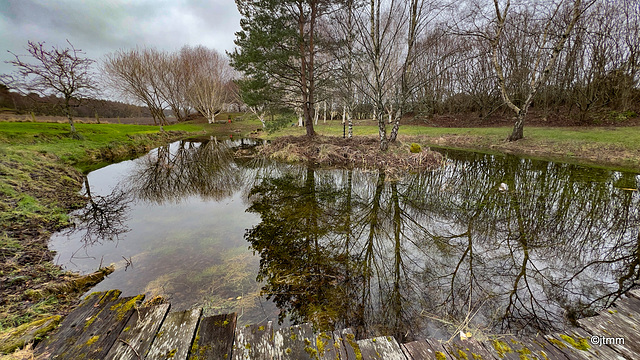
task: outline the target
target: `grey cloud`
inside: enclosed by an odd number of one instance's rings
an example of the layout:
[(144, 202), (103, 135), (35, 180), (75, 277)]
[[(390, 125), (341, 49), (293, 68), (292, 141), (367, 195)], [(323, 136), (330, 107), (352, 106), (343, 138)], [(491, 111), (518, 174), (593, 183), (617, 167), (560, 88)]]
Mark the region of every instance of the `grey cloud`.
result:
[(11, 66), (3, 62), (13, 58), (6, 50), (22, 54), (28, 40), (45, 42), (49, 45), (66, 46), (66, 38), (77, 47), (85, 51), (88, 57), (99, 60), (106, 54), (122, 48), (131, 48), (137, 45), (154, 47), (167, 50), (175, 50), (186, 44), (211, 46), (221, 51), (231, 50), (233, 46), (234, 32), (239, 29), (239, 15), (234, 1), (228, 0), (141, 0), (137, 1), (117, 0), (106, 1), (102, 0), (0, 0), (0, 30), (3, 35), (0, 39), (0, 73), (12, 72)]

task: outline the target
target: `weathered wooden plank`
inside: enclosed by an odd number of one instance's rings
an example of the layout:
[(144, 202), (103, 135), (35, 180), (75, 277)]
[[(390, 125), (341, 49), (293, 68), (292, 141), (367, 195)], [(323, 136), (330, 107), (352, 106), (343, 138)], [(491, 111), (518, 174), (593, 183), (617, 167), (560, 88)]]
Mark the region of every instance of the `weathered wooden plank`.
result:
[(112, 290), (107, 292), (97, 292), (89, 295), (69, 314), (64, 318), (56, 332), (40, 344), (36, 349), (36, 354), (48, 354), (52, 357), (64, 353), (76, 344), (77, 338), (84, 333), (86, 323), (102, 310), (102, 309), (109, 301), (116, 300), (119, 296), (121, 292), (118, 290)]
[(75, 339), (75, 344), (59, 355), (57, 359), (91, 359), (102, 360), (115, 342), (118, 336), (135, 310), (135, 306), (141, 303), (144, 298), (144, 294), (134, 297), (122, 298), (105, 303), (97, 314), (87, 320), (85, 324), (83, 333)]
[(460, 340), (455, 339), (447, 343), (443, 343), (443, 346), (452, 357), (458, 359), (460, 358), (473, 359), (492, 360), (495, 359), (485, 348), (482, 344), (477, 341), (473, 339)]
[[(342, 333), (342, 332), (346, 330), (342, 329), (344, 330), (336, 330), (332, 332), (333, 337), (334, 341), (334, 347), (338, 356), (339, 359), (343, 359), (344, 360), (349, 359), (349, 354), (348, 356), (347, 351), (343, 343), (344, 339)], [(353, 357), (355, 357), (355, 354), (353, 354)]]
[(606, 311), (610, 313), (621, 312), (626, 315), (628, 319), (633, 321), (636, 323), (640, 322), (640, 299), (631, 297), (629, 298), (621, 299), (608, 309)]
[(310, 360), (315, 358), (317, 354), (316, 344), (314, 342), (315, 336), (311, 327), (309, 324), (303, 324), (281, 329), (275, 332), (273, 341), (276, 357), (276, 359), (287, 360)]
[(170, 307), (170, 304), (156, 305), (158, 306), (143, 307), (134, 313), (126, 324), (122, 332), (105, 357), (105, 360), (136, 360), (144, 358)]
[(196, 328), (201, 314), (201, 308), (177, 312), (172, 312), (167, 315), (153, 341), (150, 349), (145, 359), (154, 360), (168, 359), (175, 360), (186, 360), (194, 337)]
[(340, 356), (340, 359), (353, 360), (358, 359), (361, 355), (359, 347), (355, 339), (352, 329), (346, 328), (347, 329), (338, 330), (334, 331), (334, 338), (336, 346), (337, 351)]
[(407, 359), (394, 337), (388, 336), (384, 337), (377, 337), (369, 339), (365, 339), (357, 341), (358, 345), (359, 345), (363, 360), (407, 360)]
[(335, 341), (334, 337), (332, 332), (320, 332), (315, 335), (316, 348), (318, 351), (318, 360), (336, 360), (341, 359), (339, 350), (341, 347), (341, 345)]
[(273, 338), (273, 333), (272, 322), (269, 322), (265, 325), (249, 325), (242, 327), (236, 328), (235, 335), (235, 339), (233, 347), (232, 359), (237, 360), (270, 360), (275, 358), (275, 353), (272, 340)]
[(626, 294), (628, 295), (637, 298), (635, 299), (640, 299), (640, 289), (634, 289), (636, 290), (631, 290)]
[[(595, 347), (594, 353), (598, 355), (602, 359), (611, 359), (620, 360), (625, 357), (620, 353), (614, 349), (608, 346), (601, 346), (592, 344), (590, 338), (592, 334), (583, 329), (579, 328), (575, 328), (565, 332), (567, 335), (571, 336), (576, 339), (587, 339), (594, 350)], [(637, 360), (637, 355), (632, 358)]]
[(623, 355), (618, 353), (607, 346), (593, 346), (590, 342), (590, 334), (581, 329), (574, 329), (561, 333), (556, 333), (544, 336), (547, 340), (563, 352), (569, 359), (588, 359), (619, 360), (626, 359)]
[(543, 338), (535, 337), (531, 339), (523, 338), (518, 339), (511, 336), (505, 336), (501, 338), (482, 342), (485, 348), (496, 358), (510, 360), (520, 360), (524, 358), (532, 360), (563, 359), (567, 359), (562, 352)]
[(406, 343), (401, 345), (401, 347), (405, 354), (408, 359), (419, 360), (425, 359), (428, 360), (433, 360), (437, 359), (437, 355), (442, 359), (446, 359), (446, 352), (443, 351), (443, 349), (439, 351), (433, 348), (430, 344), (423, 340)]
[(227, 314), (211, 316), (201, 319), (196, 332), (196, 336), (190, 351), (189, 360), (205, 360), (210, 359), (217, 360), (230, 359), (232, 354), (234, 337), (235, 337), (236, 322), (237, 316), (235, 312), (231, 314)]
[(145, 295), (137, 295), (139, 296), (116, 299), (106, 303), (100, 312), (88, 320), (85, 326), (85, 331), (78, 339), (76, 344), (68, 354), (68, 359), (79, 359), (82, 355), (86, 359), (98, 359), (102, 360), (115, 342), (117, 338), (134, 312), (137, 306), (141, 304), (144, 299)]
[[(638, 323), (621, 312), (613, 312), (589, 318), (582, 319), (578, 321), (579, 325), (586, 330), (600, 342), (607, 342), (616, 339), (614, 343), (609, 343), (609, 346), (627, 357), (634, 358), (640, 353), (640, 336)], [(589, 345), (589, 336), (583, 342)]]
[(455, 359), (456, 358), (450, 356), (447, 350), (443, 347), (443, 343), (441, 341), (433, 339), (427, 339), (425, 340), (430, 347), (436, 351), (436, 357), (438, 360), (443, 359), (447, 360), (451, 359)]

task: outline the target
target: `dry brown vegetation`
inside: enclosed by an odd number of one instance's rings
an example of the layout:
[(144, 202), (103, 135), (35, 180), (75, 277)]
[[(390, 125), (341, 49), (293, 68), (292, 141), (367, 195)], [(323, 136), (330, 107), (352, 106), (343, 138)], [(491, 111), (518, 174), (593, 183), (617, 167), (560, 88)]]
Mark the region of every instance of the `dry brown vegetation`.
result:
[(379, 140), (375, 137), (360, 137), (349, 139), (345, 139), (337, 137), (315, 136), (311, 138), (304, 136), (286, 136), (277, 139), (259, 149), (259, 155), (273, 159), (291, 162), (307, 162), (324, 166), (339, 167), (356, 167), (368, 169), (381, 169), (390, 174), (395, 174), (408, 171), (421, 171), (436, 168), (442, 164), (442, 156), (438, 153), (426, 149), (418, 153), (410, 153), (408, 145), (394, 142), (386, 152), (379, 150)]

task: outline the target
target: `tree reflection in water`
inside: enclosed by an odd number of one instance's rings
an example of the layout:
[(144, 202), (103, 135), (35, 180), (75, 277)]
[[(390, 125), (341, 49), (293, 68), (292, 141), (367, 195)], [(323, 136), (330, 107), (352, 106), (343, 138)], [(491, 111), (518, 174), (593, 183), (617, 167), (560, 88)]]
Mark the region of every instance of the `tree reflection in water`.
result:
[[(632, 287), (640, 276), (639, 192), (624, 190), (638, 188), (638, 176), (631, 174), (507, 157), (449, 152), (450, 160), (444, 168), (432, 172), (409, 175), (401, 181), (388, 181), (383, 173), (375, 174), (349, 170), (331, 171), (290, 167), (264, 176), (250, 191), (252, 203), (248, 211), (261, 215), (261, 222), (246, 233), (245, 237), (261, 258), (259, 280), (266, 281), (262, 291), (281, 308), (281, 317), (289, 316), (295, 321), (312, 321), (320, 327), (354, 327), (359, 335), (392, 334), (402, 341), (428, 336), (443, 336), (441, 323), (459, 324), (473, 315), (472, 327), (500, 333), (548, 331), (557, 329), (607, 306)], [(501, 183), (508, 184), (508, 191), (498, 190)]]
[(158, 204), (162, 204), (166, 202), (179, 202), (190, 196), (198, 196), (204, 199), (220, 200), (230, 196), (236, 191), (242, 187), (242, 170), (234, 163), (234, 155), (236, 144), (229, 141), (218, 141), (215, 137), (201, 142), (194, 142), (182, 141), (176, 144), (176, 148), (171, 150), (170, 145), (160, 147), (146, 157), (128, 178), (128, 186), (138, 199)]
[(84, 247), (104, 242), (104, 240), (113, 241), (117, 240), (120, 236), (130, 230), (126, 224), (128, 218), (127, 216), (130, 206), (131, 200), (128, 193), (119, 189), (115, 189), (109, 194), (104, 196), (100, 195), (92, 194), (88, 177), (85, 177), (85, 184), (84, 188), (89, 203), (83, 208), (76, 211), (73, 214), (74, 227), (70, 228), (66, 233), (78, 232), (82, 232), (81, 241)]

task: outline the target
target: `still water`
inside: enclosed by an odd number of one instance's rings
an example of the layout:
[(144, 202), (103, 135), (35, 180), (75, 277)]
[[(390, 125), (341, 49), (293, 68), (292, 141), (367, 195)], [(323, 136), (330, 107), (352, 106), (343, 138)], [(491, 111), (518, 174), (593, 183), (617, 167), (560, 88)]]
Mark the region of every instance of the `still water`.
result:
[(360, 336), (393, 335), (402, 341), (428, 337), (446, 338), (460, 327), (473, 333), (528, 333), (560, 329), (611, 304), (640, 280), (639, 192), (640, 175), (515, 157), (446, 150), (447, 163), (439, 169), (391, 181), (383, 172), (326, 169), (257, 161), (236, 157), (244, 142), (178, 142), (155, 150), (136, 160), (114, 164), (88, 174), (84, 191), (92, 199), (86, 208), (75, 213), (76, 228), (54, 236), (49, 246), (58, 253), (57, 261), (71, 271), (91, 272), (101, 265), (116, 264), (117, 270), (91, 291), (119, 288), (126, 296), (141, 293), (166, 295), (176, 310), (202, 306), (210, 314), (238, 311), (241, 323), (256, 323), (267, 320), (310, 321), (322, 328), (353, 327)]

